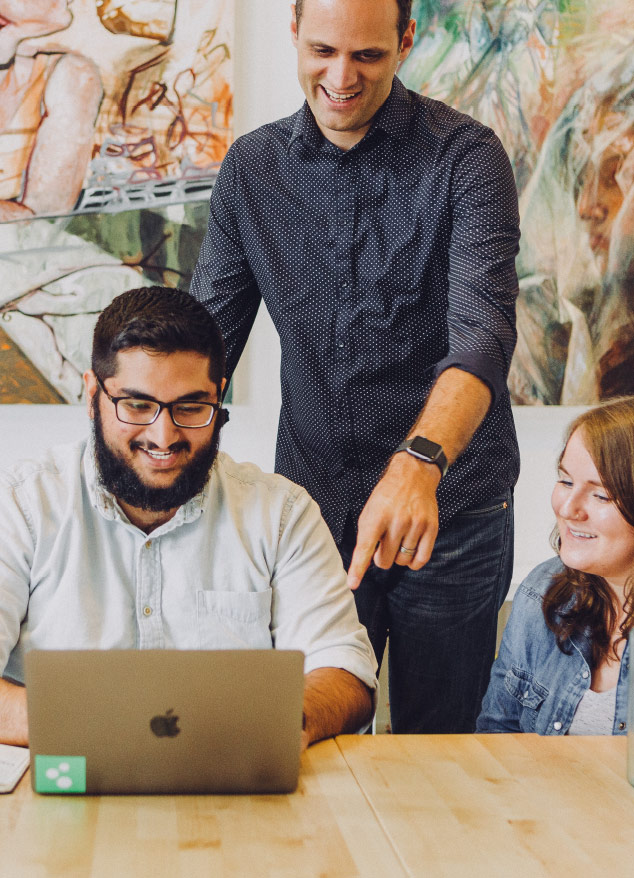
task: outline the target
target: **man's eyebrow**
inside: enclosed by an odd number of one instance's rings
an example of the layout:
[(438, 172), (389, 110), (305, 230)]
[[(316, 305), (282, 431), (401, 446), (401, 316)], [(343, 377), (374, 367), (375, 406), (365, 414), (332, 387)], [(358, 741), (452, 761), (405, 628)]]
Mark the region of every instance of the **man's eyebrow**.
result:
[[(386, 51), (386, 47), (376, 46), (366, 46), (355, 50), (351, 54), (355, 55), (365, 53), (367, 52), (384, 54)], [(325, 49), (333, 51), (337, 51), (336, 48), (328, 44), (318, 40), (310, 41), (310, 48), (316, 48)]]
[[(170, 402), (191, 401), (206, 401), (211, 399), (211, 392), (200, 390), (184, 394), (170, 401)], [(122, 396), (151, 401), (155, 401), (162, 402), (154, 397), (142, 391), (132, 388), (123, 387), (120, 393)]]

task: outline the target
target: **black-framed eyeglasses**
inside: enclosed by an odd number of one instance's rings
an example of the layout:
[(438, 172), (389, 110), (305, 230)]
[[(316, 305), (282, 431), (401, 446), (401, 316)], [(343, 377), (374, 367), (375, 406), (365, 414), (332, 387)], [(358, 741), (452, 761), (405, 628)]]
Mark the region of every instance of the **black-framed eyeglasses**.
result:
[(193, 400), (180, 400), (168, 403), (158, 401), (150, 398), (120, 397), (113, 397), (106, 389), (101, 379), (96, 375), (97, 383), (108, 399), (114, 404), (116, 416), (120, 422), (132, 425), (146, 426), (155, 422), (163, 409), (167, 409), (174, 424), (179, 427), (195, 429), (206, 427), (210, 425), (217, 411), (221, 410), (221, 403), (212, 403)]

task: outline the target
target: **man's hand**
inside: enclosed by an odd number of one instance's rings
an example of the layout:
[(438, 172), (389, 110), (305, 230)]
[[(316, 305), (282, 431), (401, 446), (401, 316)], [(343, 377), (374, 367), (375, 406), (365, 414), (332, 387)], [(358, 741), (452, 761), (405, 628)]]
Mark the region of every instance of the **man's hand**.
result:
[[(437, 465), (424, 462), (405, 452), (399, 452), (393, 458), (369, 498), (359, 518), (357, 541), (348, 572), (348, 585), (352, 590), (358, 587), (372, 559), (379, 568), (388, 569), (395, 563), (418, 571), (430, 558), (438, 531), (438, 510), (436, 498), (436, 491), (441, 475)], [(410, 551), (400, 552), (401, 547)]]
[[(405, 451), (396, 453), (369, 498), (359, 518), (357, 541), (348, 572), (348, 585), (352, 590), (358, 587), (372, 559), (378, 567), (388, 569), (394, 563), (417, 570), (424, 566), (430, 558), (438, 532), (438, 512), (436, 492), (441, 476), (439, 468), (434, 464), (424, 462)], [(481, 379), (457, 368), (449, 368), (439, 376), (421, 413), (408, 435), (422, 435), (441, 445), (451, 465), (465, 449), (488, 411), (492, 398), (491, 391)]]

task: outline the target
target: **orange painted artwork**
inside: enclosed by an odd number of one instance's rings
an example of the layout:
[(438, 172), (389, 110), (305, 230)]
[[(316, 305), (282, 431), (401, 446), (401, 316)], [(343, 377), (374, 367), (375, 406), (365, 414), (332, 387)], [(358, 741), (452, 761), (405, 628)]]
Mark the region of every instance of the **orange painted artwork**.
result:
[(0, 223), (33, 217), (122, 210), (205, 198), (232, 138), (232, 103), (230, 41), (232, 10), (223, 0), (0, 0)]
[(0, 0), (0, 277), (0, 403), (82, 403), (82, 373), (89, 365), (93, 327), (102, 309), (124, 290), (154, 283), (187, 289), (205, 230), (209, 197), (218, 169), (233, 137), (232, 69), (233, 0)]

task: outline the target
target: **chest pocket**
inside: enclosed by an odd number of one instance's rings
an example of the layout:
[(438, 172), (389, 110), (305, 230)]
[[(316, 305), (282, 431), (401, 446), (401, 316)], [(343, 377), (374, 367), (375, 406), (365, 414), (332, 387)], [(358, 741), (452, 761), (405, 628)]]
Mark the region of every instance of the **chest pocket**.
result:
[(507, 671), (504, 682), (507, 692), (520, 703), (520, 726), (523, 732), (533, 732), (535, 728), (539, 709), (549, 693), (548, 689), (538, 682), (532, 673), (514, 665)]
[(200, 649), (257, 649), (272, 648), (272, 641), (270, 629), (272, 591), (270, 589), (260, 592), (224, 592), (201, 590), (197, 592), (197, 610), (198, 640)]

